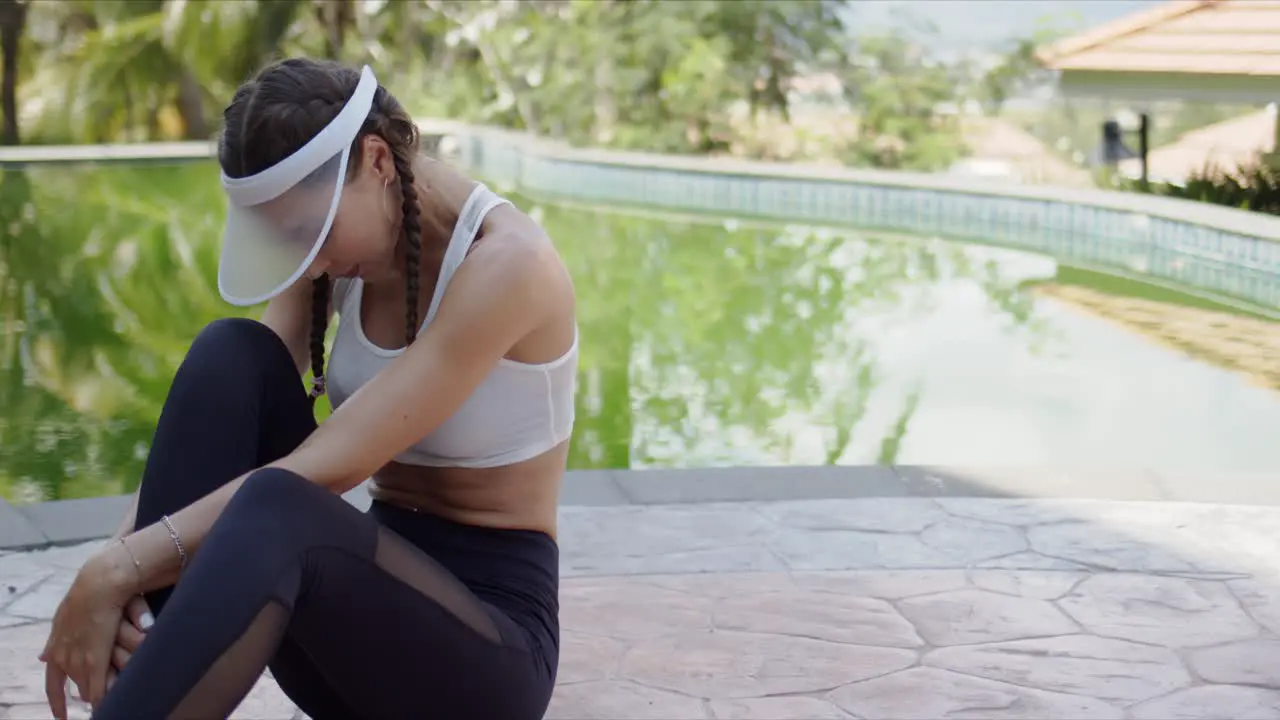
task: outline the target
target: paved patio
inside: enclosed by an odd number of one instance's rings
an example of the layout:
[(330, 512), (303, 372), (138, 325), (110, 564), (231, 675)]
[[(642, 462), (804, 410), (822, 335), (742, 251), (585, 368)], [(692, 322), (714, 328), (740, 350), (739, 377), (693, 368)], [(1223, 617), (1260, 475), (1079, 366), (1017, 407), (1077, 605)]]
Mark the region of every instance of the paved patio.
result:
[[(582, 504), (562, 508), (563, 650), (558, 689), (547, 718), (603, 720), (896, 718), (1232, 718), (1280, 718), (1280, 507), (1151, 501), (934, 497), (864, 497), (649, 504)], [(79, 563), (97, 542), (0, 555), (0, 718), (46, 718), (41, 668), (34, 659), (46, 635), (49, 616)], [(264, 678), (234, 717), (259, 719), (297, 716), (269, 678)]]

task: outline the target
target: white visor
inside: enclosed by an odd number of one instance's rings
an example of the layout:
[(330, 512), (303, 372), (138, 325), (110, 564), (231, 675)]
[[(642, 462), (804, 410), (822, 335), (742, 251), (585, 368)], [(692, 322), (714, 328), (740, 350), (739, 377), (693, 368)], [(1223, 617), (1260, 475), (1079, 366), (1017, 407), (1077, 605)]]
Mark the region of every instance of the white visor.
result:
[(234, 305), (247, 306), (267, 301), (295, 283), (315, 259), (331, 229), (338, 208), (347, 172), (350, 149), (372, 106), (378, 84), (371, 69), (365, 65), (357, 88), (335, 119), (296, 152), (256, 175), (233, 179), (222, 172), (222, 183), (229, 200), (218, 272), (218, 288), (223, 298)]

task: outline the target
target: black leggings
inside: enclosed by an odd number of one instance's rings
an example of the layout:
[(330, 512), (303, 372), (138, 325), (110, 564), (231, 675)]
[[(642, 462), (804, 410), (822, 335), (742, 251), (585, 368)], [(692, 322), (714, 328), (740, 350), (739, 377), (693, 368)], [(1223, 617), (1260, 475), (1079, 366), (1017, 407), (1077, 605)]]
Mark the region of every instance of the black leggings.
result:
[[(285, 470), (257, 470), (232, 498), (175, 586), (146, 596), (158, 619), (93, 717), (99, 720), (227, 717), (268, 667), (285, 693), (312, 718), (412, 718), (532, 720), (542, 717), (550, 700), (558, 662), (558, 548), (546, 533), (467, 526), (376, 502), (367, 515), (321, 487)], [(235, 318), (212, 323), (196, 339), (176, 375), (160, 418), (141, 484), (136, 528), (147, 526), (197, 500), (226, 482), (289, 453), (316, 428), (299, 374), (283, 342), (266, 325)]]

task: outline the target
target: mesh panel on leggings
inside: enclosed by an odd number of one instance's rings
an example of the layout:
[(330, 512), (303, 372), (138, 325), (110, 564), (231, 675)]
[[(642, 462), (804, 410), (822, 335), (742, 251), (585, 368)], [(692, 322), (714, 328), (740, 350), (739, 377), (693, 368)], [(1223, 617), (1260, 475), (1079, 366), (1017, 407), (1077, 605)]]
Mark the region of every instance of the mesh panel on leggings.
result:
[(283, 606), (274, 601), (268, 603), (239, 638), (214, 662), (203, 676), (187, 693), (169, 716), (170, 720), (198, 720), (227, 717), (254, 686), (275, 650), (287, 626), (289, 614)]
[(419, 549), (386, 527), (379, 526), (375, 563), (384, 571), (436, 602), (448, 612), (476, 632), (495, 644), (502, 643), (501, 633), (492, 618), (471, 592), (450, 572)]

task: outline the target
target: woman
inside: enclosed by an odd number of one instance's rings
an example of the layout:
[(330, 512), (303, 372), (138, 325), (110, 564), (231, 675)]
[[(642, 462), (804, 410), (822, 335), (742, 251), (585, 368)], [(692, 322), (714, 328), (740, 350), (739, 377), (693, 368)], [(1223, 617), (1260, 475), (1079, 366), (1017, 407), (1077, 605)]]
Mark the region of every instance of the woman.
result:
[[(47, 663), (47, 693), (55, 716), (66, 717), (64, 687), (70, 679), (102, 719), (226, 717), (268, 667), (286, 694), (312, 717), (540, 719), (549, 702), (558, 662), (556, 505), (572, 425), (577, 338), (572, 284), (550, 241), (533, 221), (481, 185), (419, 154), (416, 126), (373, 75), (326, 62), (292, 59), (271, 66), (238, 90), (227, 110), (218, 153), (230, 205), (218, 275), (222, 297), (240, 306), (270, 300), (261, 320), (218, 320), (199, 333), (173, 380), (135, 502), (132, 529), (87, 561), (59, 607), (41, 660)], [(374, 502), (366, 515), (338, 496), (371, 476)], [(310, 405), (327, 387), (336, 411), (317, 428)], [(140, 594), (156, 617), (139, 644), (137, 625)], [(327, 373), (323, 342), (328, 318), (340, 317)], [(300, 380), (309, 362), (315, 381), (309, 394)]]

